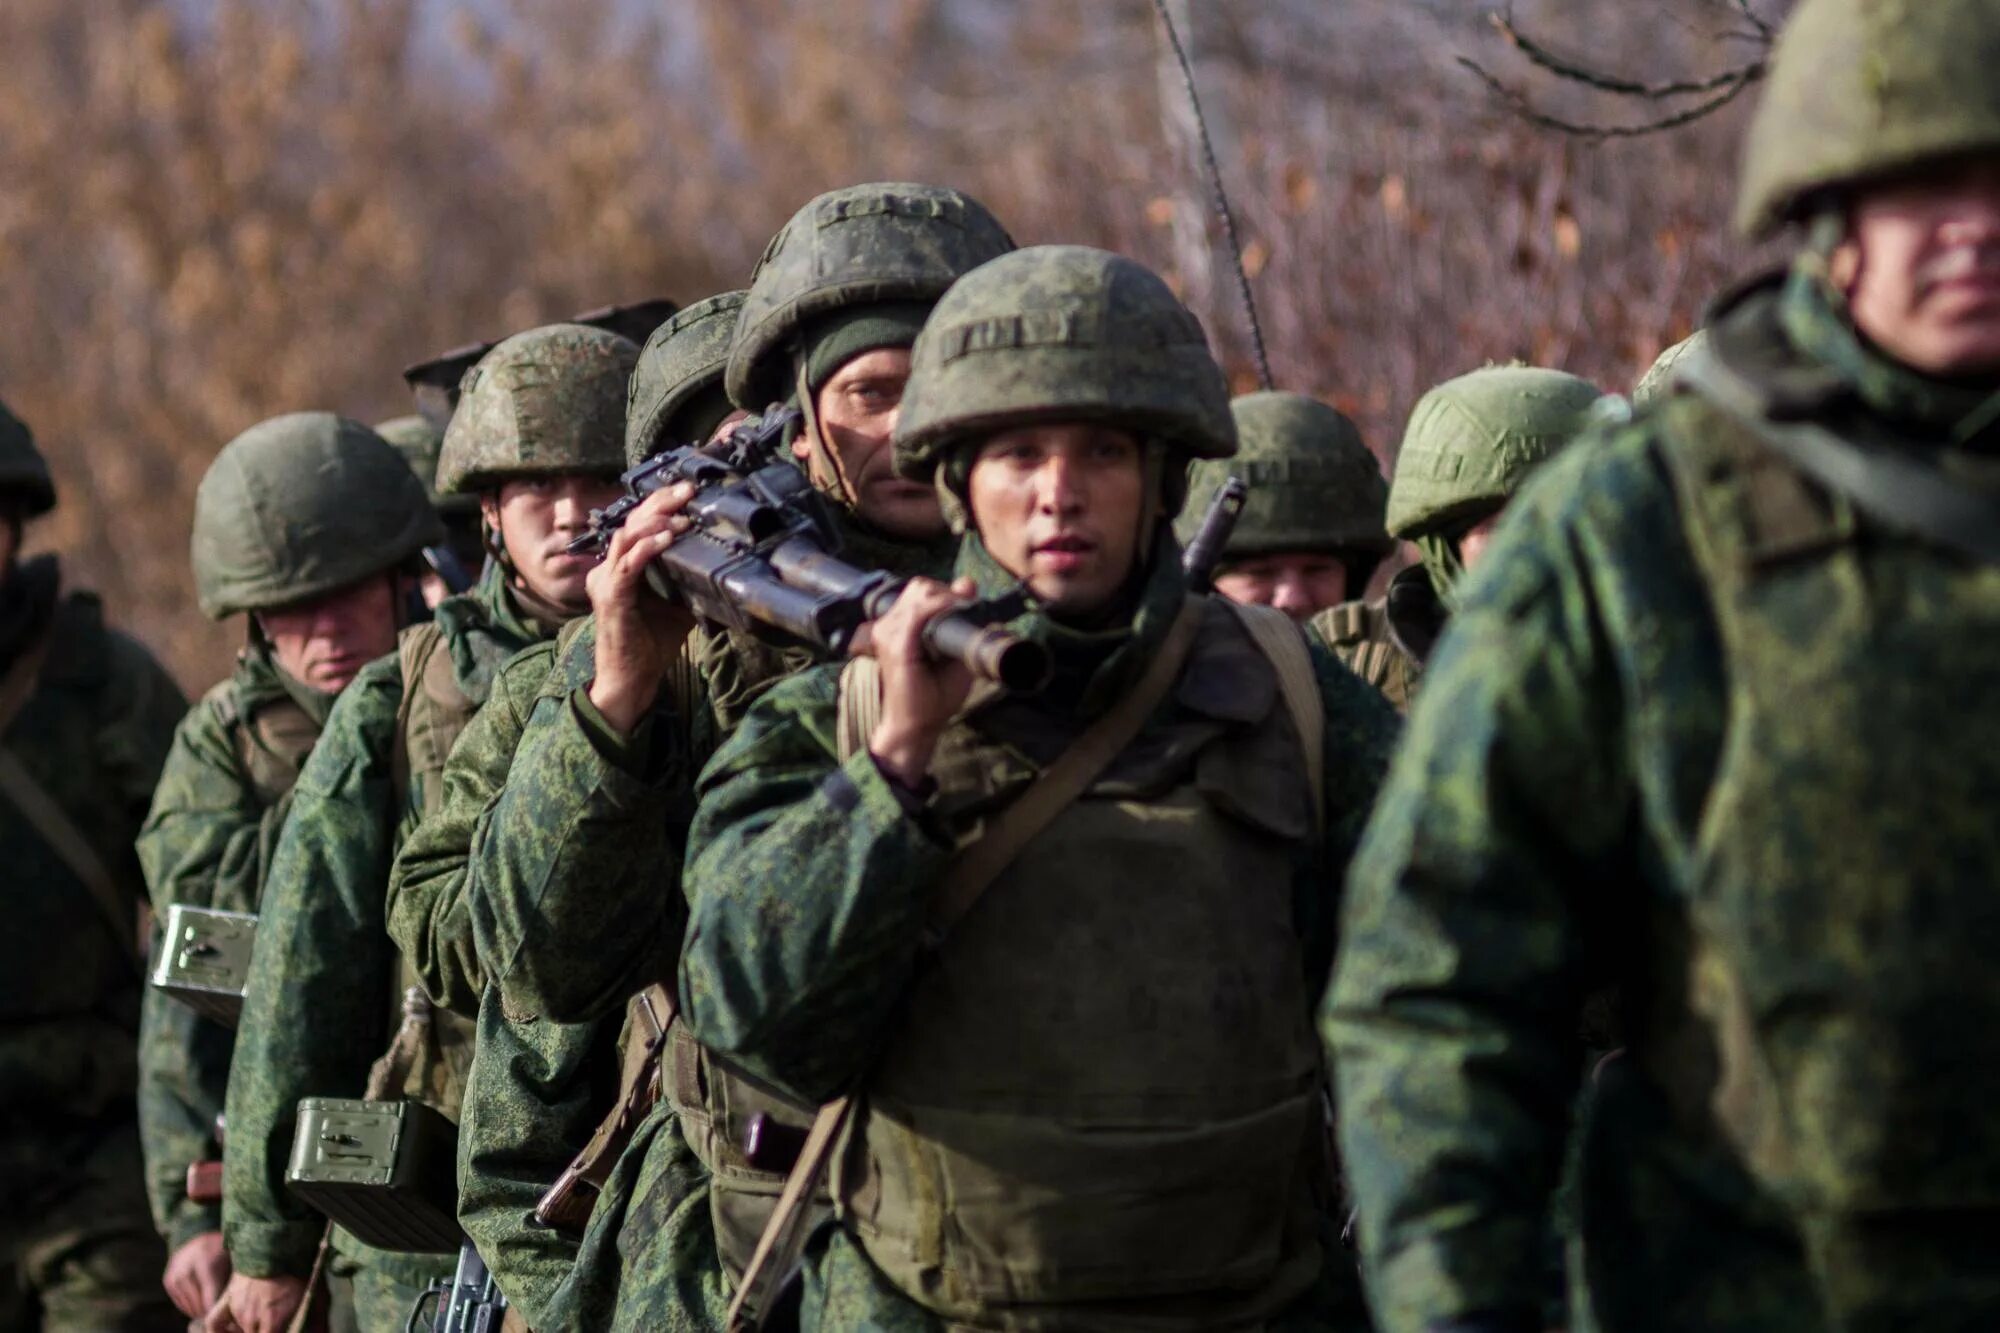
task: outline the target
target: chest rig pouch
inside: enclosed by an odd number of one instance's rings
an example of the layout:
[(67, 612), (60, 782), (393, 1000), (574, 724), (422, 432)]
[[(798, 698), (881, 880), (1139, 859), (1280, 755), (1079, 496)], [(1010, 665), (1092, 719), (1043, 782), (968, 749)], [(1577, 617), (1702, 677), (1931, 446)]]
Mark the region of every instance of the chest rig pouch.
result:
[(1697, 378), (1695, 394), (1668, 404), (1669, 456), (1693, 548), (1711, 586), (1729, 688), (1727, 735), (1697, 837), (1689, 891), (1695, 941), (1689, 1000), (1713, 1030), (1720, 1067), (1710, 1106), (1715, 1120), (1758, 1180), (1805, 1214), (1849, 1217), (1934, 1209), (2000, 1208), (2000, 969), (1992, 964), (2000, 949), (2000, 825), (1992, 806), (2000, 785), (2000, 748), (1982, 721), (2000, 673), (2000, 569), (1869, 522), (1846, 497), (1808, 479), (1762, 439), (1756, 420), (1705, 401)]
[[(1062, 1327), (1078, 1302), (1107, 1302), (1164, 1329), (1263, 1319), (1305, 1291), (1318, 1271), (1311, 1188), (1320, 1168), (1320, 1054), (1309, 1023), (1293, 899), (1296, 873), (1316, 834), (1318, 773), (1271, 658), (1240, 615), (1212, 599), (1169, 702), (1083, 792), (1022, 846), (919, 971), (900, 1027), (867, 1083), (833, 1177), (841, 1217), (891, 1282), (945, 1319), (995, 1319), (1012, 1328)], [(968, 837), (1035, 779), (1032, 706), (1007, 702), (952, 727), (933, 760), (939, 818)]]

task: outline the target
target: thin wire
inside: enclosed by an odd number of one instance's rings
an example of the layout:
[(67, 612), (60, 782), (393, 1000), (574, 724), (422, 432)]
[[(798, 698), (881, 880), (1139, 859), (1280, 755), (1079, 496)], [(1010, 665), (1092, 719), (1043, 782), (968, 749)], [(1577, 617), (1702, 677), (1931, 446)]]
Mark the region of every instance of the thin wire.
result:
[(1238, 286), (1248, 325), (1254, 359), (1261, 387), (1268, 391), (1275, 387), (1271, 372), (1258, 313), (1243, 256), (1243, 251), (1234, 216), (1225, 191), (1217, 158), (1202, 111), (1189, 58), (1164, 0), (1151, 0), (1162, 24), (1182, 75), (1184, 88), (1192, 111), (1212, 193), (1212, 201), (1222, 224), (1231, 253)]

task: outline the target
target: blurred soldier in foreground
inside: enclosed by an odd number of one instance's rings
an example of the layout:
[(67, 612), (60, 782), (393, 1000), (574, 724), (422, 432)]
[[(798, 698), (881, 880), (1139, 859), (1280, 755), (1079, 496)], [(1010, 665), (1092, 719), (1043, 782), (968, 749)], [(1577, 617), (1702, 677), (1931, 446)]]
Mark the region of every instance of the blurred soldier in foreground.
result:
[[(269, 420), (237, 437), (218, 454), (197, 492), (191, 546), (198, 601), (213, 620), (243, 614), (250, 633), (230, 677), (215, 686), (181, 722), (137, 846), (158, 921), (176, 904), (254, 914), (298, 773), (341, 689), (369, 662), (394, 649), (420, 552), (443, 536), (423, 488), (382, 440), (364, 427), (328, 413), (303, 413)], [(149, 987), (140, 1057), (140, 1116), (153, 1214), (171, 1252), (164, 1284), (182, 1313), (198, 1318), (216, 1302), (230, 1273), (221, 1233), (219, 1188), (191, 1188), (190, 1167), (222, 1160), (215, 1124), (223, 1109), (234, 1030)]]
[(0, 939), (0, 1178), (5, 1186), (0, 1228), (0, 1328), (67, 1332), (182, 1329), (159, 1285), (165, 1254), (148, 1220), (135, 1107), (135, 1042), (141, 1007), (143, 883), (131, 848), (186, 700), (140, 645), (106, 627), (95, 596), (62, 592), (56, 556), (19, 559), (24, 524), (56, 503), (50, 474), (25, 425), (0, 406), (0, 865), (4, 865), (8, 916)]
[[(508, 779), (521, 734), (562, 649), (571, 649), (591, 628), (588, 618), (513, 657), (496, 676), (486, 704), (469, 724), (443, 770), (443, 805), (412, 832), (398, 855), (388, 894), (388, 931), (434, 1001), (480, 1022), (474, 1056), (467, 1074), (460, 1129), (460, 1217), (516, 1311), (535, 1328), (604, 1327), (605, 1319), (557, 1315), (551, 1302), (576, 1263), (583, 1226), (570, 1217), (549, 1225), (536, 1220), (537, 1204), (588, 1140), (614, 1099), (620, 1072), (620, 1013), (566, 1025), (526, 1013), (509, 1018), (483, 974), (469, 922), (466, 881), (477, 820)], [(705, 439), (737, 415), (722, 389), (722, 377), (743, 293), (733, 292), (688, 306), (656, 330), (641, 352), (627, 398), (626, 462), (635, 465), (666, 445)], [(601, 1178), (580, 1193), (585, 1205)]]
[(1241, 446), (1235, 459), (1201, 464), (1192, 474), (1189, 502), (1176, 526), (1181, 541), (1188, 542), (1211, 497), (1227, 475), (1243, 477), (1250, 492), (1213, 579), (1215, 591), (1240, 603), (1274, 606), (1299, 621), (1311, 620), (1342, 661), (1402, 707), (1405, 667), (1378, 610), (1361, 600), (1379, 564), (1396, 546), (1384, 527), (1386, 488), (1378, 464), (1349, 418), (1331, 407), (1298, 393), (1264, 392), (1239, 397), (1230, 404)]
[(437, 489), (436, 478), (444, 431), (425, 416), (413, 414), (380, 422), (374, 429), (395, 448), (421, 482), (446, 531), (443, 539), (424, 548), (420, 585), (425, 605), (434, 609), (445, 598), (471, 589), (484, 567), (485, 553), (478, 497), (468, 493), (443, 494)]
[[(669, 1016), (684, 919), (678, 880), (693, 777), (715, 741), (761, 691), (812, 658), (703, 628), (689, 646), (686, 614), (649, 591), (643, 571), (671, 538), (685, 491), (656, 495), (616, 535), (592, 582), (593, 628), (565, 653), (541, 693), (506, 785), (485, 821), (469, 888), (480, 952), (506, 1012), (575, 1021), (598, 1016), (638, 988), (656, 985)], [(960, 275), (1013, 248), (1005, 230), (978, 201), (940, 187), (894, 182), (845, 187), (812, 200), (774, 237), (742, 306), (725, 376), (731, 399), (744, 408), (792, 398), (807, 410), (804, 429), (791, 448), (828, 499), (848, 560), (897, 573), (945, 573), (955, 546), (935, 490), (895, 474), (890, 451), (913, 342), (929, 309)], [(751, 1160), (744, 1138), (754, 1116), (766, 1116), (778, 1139), (802, 1137), (813, 1111), (746, 1079), (696, 1047), (683, 1026), (674, 1023), (664, 1057), (645, 1074), (665, 1085), (596, 1204), (574, 1282), (559, 1306), (579, 1326), (698, 1328), (717, 1324), (781, 1187), (787, 1158)], [(691, 700), (675, 685), (684, 644), (698, 662), (701, 696)]]
[(1394, 467), (1387, 502), (1387, 526), (1393, 537), (1416, 544), (1422, 560), (1392, 578), (1384, 604), (1391, 636), (1418, 668), (1427, 662), (1456, 603), (1459, 582), (1482, 558), (1503, 511), (1526, 478), (1591, 424), (1605, 395), (1587, 380), (1559, 371), (1511, 364), (1485, 367), (1429, 389), (1413, 409)]
[(1780, 41), (1746, 154), (1739, 218), (1753, 236), (1797, 223), (1804, 241), (1789, 269), (1741, 291), (1711, 314), (1707, 350), (1680, 363), (1673, 392), (1534, 478), (1461, 595), (1355, 871), (1325, 1031), (1336, 1053), (1343, 1135), (1376, 1313), (1385, 1330), (1533, 1329), (1541, 1223), (1563, 1154), (1578, 1053), (1572, 1019), (1578, 995), (1607, 972), (1624, 987), (1629, 1046), (1601, 1072), (1578, 1154), (1578, 1323), (1614, 1330), (1967, 1331), (2000, 1322), (2000, 895), (2000, 761), (1992, 684), (2000, 675), (2000, 62), (2000, 11), (1987, 0), (1803, 0)]
[[(1329, 962), (1340, 878), (1396, 732), (1393, 710), (1281, 613), (1187, 593), (1172, 528), (1190, 459), (1229, 457), (1237, 446), (1224, 383), (1196, 321), (1155, 275), (1130, 260), (1082, 247), (1039, 247), (992, 261), (947, 292), (919, 339), (895, 445), (898, 475), (934, 484), (963, 539), (953, 585), (916, 579), (873, 630), (874, 660), (815, 669), (773, 687), (705, 769), (688, 865), (690, 923), (680, 982), (688, 1026), (708, 1050), (824, 1108), (789, 1189), (801, 1189), (835, 1140), (853, 1145), (831, 1180), (839, 1224), (819, 1230), (805, 1257), (801, 1326), (811, 1329), (1363, 1327), (1352, 1270), (1341, 1254), (1311, 1004)], [(1048, 646), (1054, 679), (1034, 697), (1010, 697), (925, 654), (923, 627), (964, 597), (1003, 595), (1020, 583), (1026, 607), (1008, 626)], [(803, 1237), (806, 1209), (779, 1208), (766, 1242)], [(780, 1258), (743, 1280), (750, 1300), (786, 1277)]]
[[(496, 346), (471, 372), (445, 440), (437, 479), (440, 491), (477, 493), (493, 557), (476, 591), (440, 604), (433, 621), (404, 633), (396, 655), (369, 663), (341, 696), (303, 770), (272, 862), (228, 1094), (224, 1229), (236, 1273), (212, 1321), (219, 1332), (277, 1330), (312, 1292), (309, 1282), (324, 1224), (284, 1183), (301, 1097), (355, 1097), (398, 1026), (390, 1013), (403, 967), (385, 932), (385, 892), (396, 845), (441, 799), (439, 776), (452, 743), (482, 701), (499, 664), (583, 610), (589, 561), (565, 549), (586, 527), (588, 511), (616, 496), (625, 388), (638, 348), (613, 333), (561, 324), (517, 335)], [(385, 1065), (389, 1097), (408, 1096), (455, 1121), (472, 1032), (464, 1021), (412, 1008)], [(399, 1330), (427, 1284), (451, 1276), (453, 1255), (388, 1254), (365, 1246), (336, 1232), (341, 1271), (353, 1271), (357, 1321), (364, 1333)]]

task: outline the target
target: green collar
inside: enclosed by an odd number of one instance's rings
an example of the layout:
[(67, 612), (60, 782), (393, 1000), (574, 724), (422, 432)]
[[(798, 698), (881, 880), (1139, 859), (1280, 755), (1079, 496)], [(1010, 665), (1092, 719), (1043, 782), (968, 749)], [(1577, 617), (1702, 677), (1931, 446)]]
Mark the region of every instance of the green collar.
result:
[(562, 628), (556, 612), (528, 605), (522, 595), (510, 586), (510, 576), (499, 561), (489, 561), (480, 581), (471, 591), (445, 600), (436, 607), (432, 615), (451, 654), (457, 683), (473, 700), (483, 701), (497, 666), (520, 650), (552, 637)]
[(1895, 361), (1865, 341), (1853, 325), (1844, 300), (1827, 279), (1824, 251), (1809, 247), (1795, 260), (1779, 298), (1779, 316), (1787, 336), (1798, 350), (1832, 371), (1863, 404), (1882, 416), (1944, 438), (1953, 445), (2000, 452), (2000, 394), (1990, 385), (1973, 385), (1926, 377)]

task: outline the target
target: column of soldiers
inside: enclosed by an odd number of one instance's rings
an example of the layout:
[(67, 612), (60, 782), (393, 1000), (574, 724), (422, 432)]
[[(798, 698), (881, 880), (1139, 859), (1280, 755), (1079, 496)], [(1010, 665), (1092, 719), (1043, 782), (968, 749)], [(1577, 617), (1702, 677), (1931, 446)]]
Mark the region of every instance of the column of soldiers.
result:
[[(477, 360), (444, 431), (303, 412), (261, 423), (223, 447), (198, 492), (191, 553), (203, 612), (244, 621), (237, 668), (194, 706), (20, 535), (56, 497), (27, 427), (0, 414), (0, 848), (11, 873), (0, 1078), (8, 1138), (0, 1328), (295, 1329), (1317, 1330), (1416, 1333), (1990, 1329), (2000, 1322), (2000, 900), (1993, 896), (2000, 747), (1977, 722), (2000, 662), (2000, 226), (2000, 13), (1983, 0), (1801, 0), (1775, 55), (1744, 163), (1742, 225), (1798, 240), (1787, 264), (1735, 291), (1624, 400), (1550, 367), (1477, 368), (1423, 395), (1386, 481), (1352, 421), (1303, 394), (1230, 395), (1198, 322), (1143, 264), (1071, 244), (1021, 248), (977, 200), (933, 185), (869, 183), (813, 198), (775, 235), (744, 289), (694, 303), (638, 344), (580, 322), (518, 333)], [(593, 530), (625, 467), (773, 422), (840, 556), (902, 583), (845, 657), (694, 614), (659, 573), (677, 544), (706, 542), (708, 492), (683, 479)], [(197, 958), (174, 922), (255, 919), (239, 1012), (142, 984), (145, 955)], [(936, 646), (943, 617), (971, 608), (1040, 653), (1040, 688), (1007, 690)], [(1213, 570), (1185, 568), (1183, 547), (1231, 476), (1249, 496)], [(1405, 541), (1419, 557), (1368, 595)]]

